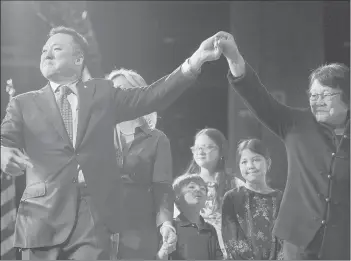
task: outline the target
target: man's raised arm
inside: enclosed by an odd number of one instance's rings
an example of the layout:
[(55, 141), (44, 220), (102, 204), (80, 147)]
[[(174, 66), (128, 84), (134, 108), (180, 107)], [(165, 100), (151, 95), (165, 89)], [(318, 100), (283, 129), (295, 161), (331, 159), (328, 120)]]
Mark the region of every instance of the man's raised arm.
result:
[(143, 88), (133, 88), (125, 90), (126, 89), (117, 88), (113, 90), (113, 96), (116, 107), (116, 121), (118, 122), (130, 120), (152, 112), (162, 110), (166, 108), (178, 98), (188, 87), (194, 83), (201, 71), (201, 67), (205, 62), (212, 61), (219, 59), (221, 52), (214, 45), (217, 35), (217, 34), (202, 42), (198, 49), (193, 54), (190, 58), (185, 60), (185, 62), (170, 74), (161, 78), (152, 84)]

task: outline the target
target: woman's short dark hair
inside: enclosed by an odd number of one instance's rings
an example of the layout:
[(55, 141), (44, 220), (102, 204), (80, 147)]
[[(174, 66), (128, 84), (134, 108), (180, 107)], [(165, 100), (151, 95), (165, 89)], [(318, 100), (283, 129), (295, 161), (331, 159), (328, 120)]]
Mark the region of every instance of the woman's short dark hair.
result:
[(84, 60), (86, 60), (88, 55), (88, 43), (84, 36), (77, 32), (75, 29), (67, 27), (61, 26), (57, 26), (59, 27), (55, 27), (50, 30), (48, 37), (50, 37), (56, 34), (62, 33), (63, 34), (71, 35), (72, 36), (74, 41), (82, 53), (84, 57)]
[(330, 87), (330, 88), (339, 89), (342, 91), (342, 99), (346, 104), (350, 104), (350, 71), (348, 67), (344, 64), (340, 63), (333, 63), (329, 64), (323, 65), (313, 71), (310, 75), (309, 90), (316, 79), (322, 85)]

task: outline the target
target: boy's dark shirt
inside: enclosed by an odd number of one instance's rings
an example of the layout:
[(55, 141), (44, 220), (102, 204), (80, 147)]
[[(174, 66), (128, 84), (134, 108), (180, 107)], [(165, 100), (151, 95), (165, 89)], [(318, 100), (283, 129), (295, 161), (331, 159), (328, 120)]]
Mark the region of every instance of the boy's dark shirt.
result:
[(174, 260), (215, 260), (222, 259), (223, 255), (220, 248), (216, 231), (214, 227), (208, 223), (204, 221), (203, 217), (200, 214), (200, 223), (198, 224), (191, 223), (181, 212), (173, 221), (173, 224), (176, 230), (177, 234), (177, 241), (176, 250), (169, 255), (169, 259)]

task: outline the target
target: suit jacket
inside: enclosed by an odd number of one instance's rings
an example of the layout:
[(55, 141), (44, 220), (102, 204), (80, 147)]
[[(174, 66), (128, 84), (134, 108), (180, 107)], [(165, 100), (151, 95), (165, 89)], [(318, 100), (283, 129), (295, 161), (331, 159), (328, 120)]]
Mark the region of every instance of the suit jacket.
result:
[(122, 170), (121, 171), (124, 182), (123, 193), (123, 212), (126, 222), (125, 229), (134, 232), (136, 236), (141, 240), (138, 249), (132, 250), (134, 256), (129, 256), (126, 252), (121, 249), (121, 258), (141, 258), (150, 259), (154, 258), (158, 249), (158, 239), (159, 227), (163, 222), (168, 221), (172, 222), (174, 197), (171, 185), (173, 179), (172, 172), (172, 159), (169, 140), (163, 132), (157, 129), (151, 129), (145, 125), (136, 128), (135, 139), (123, 146), (123, 153), (124, 157)]
[(75, 149), (71, 144), (53, 94), (51, 87), (48, 85), (40, 90), (26, 93), (14, 97), (9, 104), (6, 115), (1, 126), (1, 146), (20, 148), (29, 156), (34, 167), (26, 170), (27, 185), (22, 197), (18, 210), (15, 232), (15, 247), (32, 248), (57, 245), (65, 241), (68, 237), (73, 228), (77, 206), (77, 191), (75, 181), (78, 175), (77, 167), (78, 163), (84, 174), (85, 180), (94, 205), (110, 232), (118, 232), (123, 226), (121, 219), (121, 204), (120, 195), (121, 179), (117, 172), (114, 143), (114, 128), (117, 123), (135, 118), (156, 111), (164, 109), (185, 91), (194, 81), (195, 77), (185, 76), (179, 67), (169, 75), (162, 78), (148, 87), (123, 90), (119, 88), (114, 88), (112, 81), (101, 79), (93, 79), (77, 85), (79, 105), (77, 138)]
[(350, 225), (349, 221), (350, 215), (350, 161), (349, 118), (343, 135), (336, 143), (337, 138), (333, 131), (323, 124), (318, 123), (309, 109), (298, 109), (285, 106), (274, 99), (260, 82), (257, 75), (247, 66), (246, 76), (235, 79), (229, 71), (228, 78), (231, 85), (243, 99), (245, 103), (261, 123), (282, 139), (286, 146), (288, 161), (288, 177), (280, 209), (273, 232), (279, 237), (301, 247), (307, 247), (321, 227), (324, 236), (320, 243), (325, 247), (334, 244), (336, 238), (340, 239), (340, 251), (335, 251), (334, 256), (326, 259), (340, 259), (349, 251), (350, 243)]

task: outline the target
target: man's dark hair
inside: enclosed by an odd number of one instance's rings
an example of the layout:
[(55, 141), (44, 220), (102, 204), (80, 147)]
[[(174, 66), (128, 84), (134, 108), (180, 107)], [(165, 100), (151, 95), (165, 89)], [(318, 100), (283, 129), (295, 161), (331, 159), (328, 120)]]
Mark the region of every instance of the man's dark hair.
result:
[(313, 71), (310, 76), (310, 87), (316, 79), (321, 84), (335, 89), (339, 89), (343, 92), (341, 98), (346, 104), (350, 104), (350, 72), (349, 68), (345, 65), (340, 63), (333, 63), (321, 66)]
[(84, 57), (84, 61), (83, 68), (86, 63), (86, 62), (88, 54), (88, 43), (84, 36), (77, 32), (75, 29), (67, 27), (61, 26), (57, 26), (59, 27), (55, 27), (50, 30), (48, 37), (50, 37), (56, 34), (62, 33), (63, 34), (71, 35), (72, 36), (74, 41), (78, 47), (78, 50), (76, 51), (80, 51), (83, 55)]

